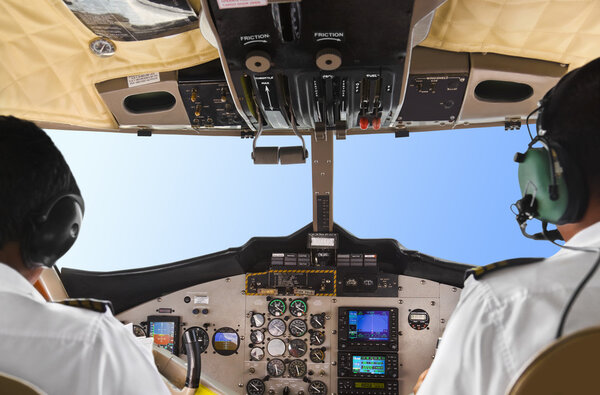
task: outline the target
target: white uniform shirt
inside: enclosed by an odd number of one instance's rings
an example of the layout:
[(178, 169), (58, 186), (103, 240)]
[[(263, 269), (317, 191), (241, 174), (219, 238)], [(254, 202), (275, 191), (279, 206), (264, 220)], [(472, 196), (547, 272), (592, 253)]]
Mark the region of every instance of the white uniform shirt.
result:
[[(554, 340), (562, 312), (572, 293), (598, 257), (598, 253), (582, 252), (562, 249), (553, 256), (540, 262), (517, 267), (503, 269), (487, 274), (478, 281), (471, 276), (467, 279), (458, 304), (448, 323), (438, 350), (429, 372), (417, 395), (504, 395), (512, 381), (539, 351)], [(588, 283), (573, 306), (567, 320), (563, 335), (588, 326), (600, 325), (600, 271)], [(600, 246), (600, 223), (596, 223), (575, 235), (566, 245), (573, 246)]]
[(110, 312), (100, 313), (53, 303), (47, 303), (27, 280), (7, 265), (0, 264), (0, 371), (27, 380), (51, 395), (84, 394), (88, 395), (135, 394), (170, 394), (161, 378), (149, 353), (137, 342), (135, 338)]

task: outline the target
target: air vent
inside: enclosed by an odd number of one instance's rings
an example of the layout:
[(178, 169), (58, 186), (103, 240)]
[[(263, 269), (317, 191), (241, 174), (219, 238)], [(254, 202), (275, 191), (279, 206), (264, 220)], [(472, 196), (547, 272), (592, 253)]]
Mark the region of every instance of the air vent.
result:
[(514, 103), (523, 101), (529, 98), (533, 95), (533, 88), (526, 84), (508, 81), (490, 80), (485, 80), (478, 84), (475, 89), (475, 97), (481, 101), (499, 103)]
[(140, 114), (171, 110), (176, 105), (176, 98), (171, 93), (164, 91), (156, 91), (154, 92), (147, 92), (128, 96), (124, 99), (123, 104), (126, 110), (134, 114)]

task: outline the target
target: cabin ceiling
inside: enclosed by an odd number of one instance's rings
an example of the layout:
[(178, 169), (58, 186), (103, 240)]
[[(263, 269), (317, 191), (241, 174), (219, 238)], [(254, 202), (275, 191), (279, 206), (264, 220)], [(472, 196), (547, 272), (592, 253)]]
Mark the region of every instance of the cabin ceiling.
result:
[[(117, 50), (114, 56), (105, 59), (90, 53), (89, 44), (96, 36), (73, 15), (61, 0), (41, 0), (37, 1), (3, 0), (0, 7), (0, 114), (17, 116), (50, 124), (72, 125), (83, 128), (102, 129), (115, 129), (119, 126), (95, 87), (96, 83), (121, 77), (146, 73), (176, 70), (204, 63), (217, 58), (219, 53), (204, 38), (198, 29), (172, 36), (143, 41), (117, 42)], [(520, 0), (448, 0), (436, 13), (429, 35), (421, 45), (432, 48), (458, 52), (488, 52), (568, 64), (570, 68), (577, 67), (600, 55), (600, 2), (594, 1)], [(199, 10), (199, 0), (190, 2), (195, 9)]]

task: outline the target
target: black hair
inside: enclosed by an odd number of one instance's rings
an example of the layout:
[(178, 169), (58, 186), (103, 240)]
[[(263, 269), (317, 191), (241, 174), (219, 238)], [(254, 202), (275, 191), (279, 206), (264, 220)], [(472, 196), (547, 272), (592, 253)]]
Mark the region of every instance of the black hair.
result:
[(592, 191), (600, 192), (600, 57), (564, 76), (550, 93), (541, 115), (541, 127), (547, 131), (546, 137), (557, 142), (566, 149), (569, 155), (579, 166)]
[(10, 116), (0, 116), (0, 249), (7, 241), (23, 242), (25, 225), (48, 204), (54, 199), (63, 194), (71, 193), (80, 195), (79, 189), (68, 165), (63, 156), (46, 133), (33, 123)]

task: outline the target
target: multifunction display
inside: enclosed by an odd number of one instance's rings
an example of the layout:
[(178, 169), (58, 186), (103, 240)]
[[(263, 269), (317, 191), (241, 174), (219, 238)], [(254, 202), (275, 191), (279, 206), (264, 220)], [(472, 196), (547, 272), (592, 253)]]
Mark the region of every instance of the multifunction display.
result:
[(147, 316), (148, 330), (148, 335), (153, 338), (154, 343), (176, 355), (178, 355), (179, 351), (178, 341), (179, 337), (179, 329), (180, 317), (176, 316)]
[(348, 339), (352, 341), (365, 341), (369, 342), (378, 341), (389, 341), (390, 337), (390, 312), (386, 310), (348, 310)]
[(398, 312), (397, 308), (367, 308), (339, 307), (338, 326), (339, 331), (338, 346), (340, 350), (359, 351), (363, 350), (368, 351), (396, 351), (398, 347)]
[(352, 355), (352, 374), (360, 374), (385, 375), (385, 356), (366, 356)]
[(392, 378), (394, 379), (398, 377), (398, 353), (378, 353), (356, 352), (338, 352), (338, 362), (339, 366), (338, 370), (339, 376), (343, 377), (382, 378)]

